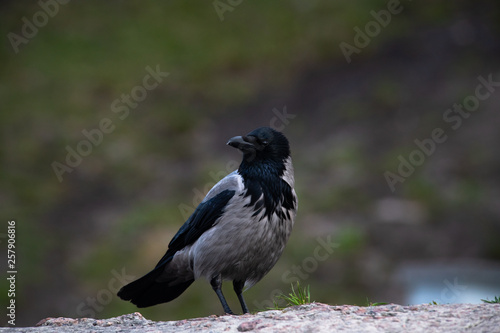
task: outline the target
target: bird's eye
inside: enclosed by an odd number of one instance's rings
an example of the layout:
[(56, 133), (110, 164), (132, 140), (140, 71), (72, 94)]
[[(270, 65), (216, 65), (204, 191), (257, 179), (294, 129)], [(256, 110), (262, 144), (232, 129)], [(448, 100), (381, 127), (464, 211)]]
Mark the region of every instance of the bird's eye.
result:
[(266, 146), (270, 143), (266, 140), (264, 140), (260, 143), (264, 146)]

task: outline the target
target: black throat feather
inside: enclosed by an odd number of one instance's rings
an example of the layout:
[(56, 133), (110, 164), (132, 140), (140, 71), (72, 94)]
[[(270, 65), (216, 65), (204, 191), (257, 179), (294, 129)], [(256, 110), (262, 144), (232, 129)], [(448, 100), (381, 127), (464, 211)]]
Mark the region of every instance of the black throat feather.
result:
[(252, 216), (258, 216), (264, 209), (265, 213), (261, 216), (261, 220), (265, 217), (270, 218), (275, 212), (280, 220), (286, 219), (290, 219), (290, 211), (294, 209), (296, 204), (294, 198), (291, 186), (281, 178), (285, 171), (285, 165), (283, 162), (279, 163), (272, 161), (268, 161), (257, 163), (246, 163), (243, 161), (239, 169), (239, 173), (243, 178), (246, 190), (244, 197), (250, 196), (250, 202), (244, 207), (254, 207), (255, 210)]

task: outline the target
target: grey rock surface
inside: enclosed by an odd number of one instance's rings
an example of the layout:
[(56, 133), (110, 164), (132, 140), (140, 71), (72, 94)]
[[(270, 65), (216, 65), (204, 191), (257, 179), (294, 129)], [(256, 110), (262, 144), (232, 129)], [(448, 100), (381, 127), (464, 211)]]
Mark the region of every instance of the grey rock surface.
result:
[(176, 321), (156, 322), (146, 319), (138, 312), (108, 319), (73, 318), (48, 318), (41, 321), (36, 327), (14, 328), (2, 328), (0, 332), (30, 332), (34, 333), (63, 332), (75, 333), (80, 332), (183, 332), (335, 332), (423, 332), (427, 333), (438, 332), (500, 332), (500, 304), (465, 304), (404, 306), (393, 304), (364, 307), (346, 305), (342, 306), (334, 306), (318, 303), (312, 303), (307, 305), (291, 307), (283, 310), (272, 310), (254, 314), (214, 316)]

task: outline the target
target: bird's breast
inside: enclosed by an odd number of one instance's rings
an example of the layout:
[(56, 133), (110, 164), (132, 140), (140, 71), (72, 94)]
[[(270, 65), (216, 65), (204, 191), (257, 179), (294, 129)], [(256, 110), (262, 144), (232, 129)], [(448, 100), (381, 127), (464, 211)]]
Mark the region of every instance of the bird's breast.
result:
[(258, 203), (263, 197), (251, 204), (252, 199), (248, 196), (235, 196), (228, 204), (224, 213), (214, 227), (204, 233), (193, 246), (192, 253), (194, 260), (195, 275), (209, 278), (218, 272), (222, 273), (223, 277), (227, 279), (235, 279), (248, 280), (250, 286), (260, 280), (274, 265), (281, 255), (291, 233), (295, 216), (295, 210), (289, 211), (279, 204), (274, 206), (273, 210), (269, 211)]

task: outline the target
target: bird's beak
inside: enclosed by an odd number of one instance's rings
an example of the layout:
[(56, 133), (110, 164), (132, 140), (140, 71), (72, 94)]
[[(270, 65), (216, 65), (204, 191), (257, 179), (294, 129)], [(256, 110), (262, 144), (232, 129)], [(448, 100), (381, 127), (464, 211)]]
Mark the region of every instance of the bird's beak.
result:
[(227, 143), (227, 145), (237, 148), (243, 151), (251, 149), (255, 149), (255, 145), (250, 141), (248, 137), (238, 136), (231, 138)]

